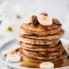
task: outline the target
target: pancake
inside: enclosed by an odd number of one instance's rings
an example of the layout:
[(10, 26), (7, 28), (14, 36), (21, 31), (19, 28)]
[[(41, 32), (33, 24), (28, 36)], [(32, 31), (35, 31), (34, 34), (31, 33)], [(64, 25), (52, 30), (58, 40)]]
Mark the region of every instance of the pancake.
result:
[[(39, 63), (47, 61), (51, 61), (49, 62), (54, 61), (56, 61), (63, 58), (64, 56), (64, 52), (61, 56), (60, 54), (58, 58), (56, 57), (55, 57), (52, 59), (44, 59), (46, 60), (36, 59), (30, 58), (27, 56), (22, 54), (22, 59), (25, 61), (33, 62), (37, 63), (35, 62)], [(51, 58), (52, 58), (52, 57), (51, 56)]]
[[(32, 57), (38, 56), (42, 56), (43, 57), (50, 56), (48, 57), (52, 56), (56, 56), (62, 54), (64, 50), (65, 49), (61, 46), (58, 51), (54, 50), (56, 51), (34, 51), (28, 50), (21, 48), (21, 51), (26, 54), (30, 56), (31, 55), (35, 55)], [(60, 43), (60, 45), (61, 45), (61, 44)]]
[(24, 43), (20, 41), (19, 42), (18, 44), (24, 46), (25, 46), (29, 48), (47, 48), (45, 47), (52, 48), (57, 46), (57, 45), (60, 41), (59, 39), (58, 41), (51, 44), (39, 45), (41, 44), (36, 45), (38, 44), (30, 44)]
[(32, 39), (19, 37), (18, 40), (22, 42), (28, 44), (30, 44), (35, 45), (33, 44), (37, 45), (41, 44), (39, 45), (45, 45), (48, 44), (46, 45), (56, 43), (60, 40), (50, 40), (40, 39), (42, 40), (36, 39)]
[[(28, 56), (28, 55), (21, 52), (20, 53), (21, 55), (23, 60), (25, 60), (25, 57), (32, 60), (33, 61), (34, 60), (38, 60), (33, 62), (38, 62), (51, 60), (55, 58), (55, 59), (57, 58), (52, 56), (49, 60), (49, 57), (40, 57), (34, 56), (36, 57)], [(28, 61), (27, 59), (26, 61)], [(30, 60), (30, 62), (31, 62), (31, 61)]]
[[(53, 19), (53, 24), (50, 26), (43, 26), (40, 24), (36, 25), (38, 26), (33, 26), (32, 23), (27, 23), (29, 24), (23, 23), (20, 27), (21, 32), (23, 29), (24, 30), (28, 33), (39, 35), (51, 35), (56, 33), (60, 31), (61, 29), (61, 24), (57, 19)], [(23, 32), (24, 32), (25, 31), (23, 31)], [(26, 33), (25, 32), (25, 34), (26, 34)]]
[(48, 52), (58, 51), (61, 46), (61, 42), (60, 42), (56, 45), (58, 46), (52, 47), (51, 48), (47, 46), (42, 46), (44, 47), (40, 46), (32, 46), (30, 45), (32, 47), (26, 46), (29, 44), (19, 43), (19, 45), (20, 47), (27, 50), (34, 51), (50, 51)]
[(44, 60), (48, 60), (56, 58), (61, 55), (63, 54), (64, 50), (63, 45), (62, 47), (62, 43), (61, 45), (60, 43), (61, 47), (58, 52), (54, 51), (55, 52), (46, 52), (42, 53), (44, 52), (38, 52), (40, 51), (36, 52), (31, 51), (33, 52), (29, 51), (26, 50), (21, 48), (20, 50), (21, 50), (22, 55), (28, 56), (29, 58), (38, 59)]
[(19, 48), (19, 52), (22, 57), (22, 58), (24, 61), (35, 62), (40, 62), (38, 63), (48, 61), (52, 62), (50, 61), (55, 61), (64, 57), (65, 53), (65, 51), (61, 41), (60, 40), (61, 36), (62, 38), (64, 34), (64, 29), (63, 31), (62, 26), (58, 19), (53, 18), (52, 20), (50, 17), (47, 16), (49, 15), (41, 14), (39, 17), (34, 15), (32, 16), (29, 22), (30, 23), (24, 23), (20, 26), (19, 37), (18, 35), (19, 44), (18, 42)]
[(62, 28), (58, 33), (50, 35), (42, 36), (34, 35), (30, 34), (28, 35), (24, 35), (20, 33), (19, 36), (20, 37), (28, 38), (33, 39), (40, 39), (53, 40), (58, 39), (62, 37), (63, 37), (64, 33), (64, 30)]

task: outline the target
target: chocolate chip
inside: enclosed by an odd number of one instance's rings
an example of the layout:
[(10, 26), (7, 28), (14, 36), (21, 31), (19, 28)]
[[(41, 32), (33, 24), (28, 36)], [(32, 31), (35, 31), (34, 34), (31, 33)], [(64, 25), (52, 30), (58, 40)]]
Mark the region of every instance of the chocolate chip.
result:
[(19, 42), (22, 43), (22, 41)]
[(37, 16), (33, 15), (31, 19), (31, 23), (35, 26), (37, 26), (39, 23), (37, 19)]
[(53, 18), (53, 24), (55, 24), (61, 26), (61, 24), (59, 20), (55, 18)]
[(67, 58), (69, 58), (69, 55), (67, 55)]
[(19, 50), (19, 48), (15, 49), (16, 52), (20, 51)]

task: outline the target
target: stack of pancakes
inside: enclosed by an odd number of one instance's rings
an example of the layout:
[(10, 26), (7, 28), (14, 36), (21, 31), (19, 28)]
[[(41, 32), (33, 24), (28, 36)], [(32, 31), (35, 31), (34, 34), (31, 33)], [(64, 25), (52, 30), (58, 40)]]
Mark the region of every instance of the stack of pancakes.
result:
[(20, 26), (19, 37), (19, 42), (20, 50), (19, 51), (23, 59), (23, 60), (33, 62), (42, 62), (46, 61), (57, 60), (59, 58), (64, 56), (64, 49), (62, 44), (60, 40), (59, 40), (62, 36), (63, 38), (64, 32), (64, 31), (61, 26), (61, 24), (57, 19), (53, 18), (52, 21), (52, 25), (46, 26), (41, 25), (38, 20), (37, 17), (38, 16), (33, 15), (31, 18), (30, 22), (28, 23), (24, 23)]

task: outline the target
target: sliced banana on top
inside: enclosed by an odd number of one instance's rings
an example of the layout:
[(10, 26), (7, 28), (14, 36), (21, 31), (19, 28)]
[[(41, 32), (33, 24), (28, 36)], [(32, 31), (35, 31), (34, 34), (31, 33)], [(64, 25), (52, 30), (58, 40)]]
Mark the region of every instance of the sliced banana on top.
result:
[(41, 25), (46, 26), (52, 25), (52, 18), (48, 16), (42, 14), (37, 16), (38, 20)]

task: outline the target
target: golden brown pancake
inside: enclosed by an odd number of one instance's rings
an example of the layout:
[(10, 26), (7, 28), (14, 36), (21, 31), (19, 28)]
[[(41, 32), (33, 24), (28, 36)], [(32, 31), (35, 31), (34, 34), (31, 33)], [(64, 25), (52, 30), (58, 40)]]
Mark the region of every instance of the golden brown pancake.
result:
[(19, 37), (18, 40), (22, 42), (28, 44), (30, 44), (35, 45), (33, 44), (37, 45), (41, 44), (39, 45), (45, 45), (48, 44), (46, 45), (56, 43), (60, 40), (51, 40), (39, 39), (41, 40), (37, 39), (32, 39)]
[[(51, 61), (49, 62), (54, 61), (56, 61), (63, 58), (64, 56), (64, 52), (61, 56), (60, 54), (59, 57), (50, 57), (50, 59), (46, 58), (45, 60), (37, 59), (35, 59), (31, 57), (30, 59), (29, 56), (28, 56), (21, 54), (24, 61), (34, 62), (41, 63), (39, 62)], [(54, 59), (51, 59), (52, 58)]]
[[(28, 23), (24, 23), (20, 26), (19, 37), (18, 36), (19, 43), (18, 43), (20, 48), (19, 49), (20, 54), (22, 57), (24, 61), (35, 62), (41, 62), (50, 61), (57, 60), (62, 57), (64, 57), (65, 54), (64, 53), (65, 51), (61, 41), (60, 40), (61, 36), (62, 38), (64, 34), (64, 30), (62, 28), (61, 24), (58, 19), (53, 18), (53, 22), (50, 26), (50, 24), (49, 25), (45, 24), (46, 25), (42, 24), (43, 21), (40, 20), (36, 17), (38, 16), (32, 16), (31, 20), (32, 21)], [(42, 14), (46, 16), (48, 15)], [(50, 21), (46, 21), (49, 22), (50, 23)], [(40, 21), (41, 23), (39, 23)]]
[(61, 42), (60, 42), (54, 47), (48, 47), (48, 45), (46, 46), (39, 46), (35, 45), (35, 46), (22, 43), (18, 43), (20, 44), (18, 45), (24, 49), (32, 51), (50, 51), (48, 52), (58, 51), (61, 46)]
[(29, 34), (31, 35), (24, 35), (20, 33), (19, 36), (20, 37), (28, 38), (33, 39), (42, 39), (51, 40), (55, 40), (60, 38), (63, 37), (64, 33), (64, 30), (62, 28), (58, 33), (51, 35), (41, 36), (35, 35)]
[[(50, 35), (58, 33), (61, 29), (61, 24), (57, 19), (53, 19), (53, 24), (50, 26), (43, 26), (39, 24), (37, 26), (33, 26), (30, 22), (29, 24), (23, 23), (20, 27), (21, 33), (22, 31), (23, 29), (24, 30), (28, 33), (39, 35)], [(23, 32), (24, 32), (25, 31), (23, 31)]]
[[(40, 56), (44, 56), (42, 57), (49, 56), (56, 56), (62, 54), (64, 50), (65, 49), (61, 46), (57, 52), (56, 50), (50, 51), (34, 51), (28, 50), (21, 48), (21, 51), (26, 54), (27, 52), (27, 56), (28, 55), (31, 56), (29, 55)], [(61, 45), (61, 44), (60, 43), (60, 45)]]
[(20, 41), (19, 42), (18, 44), (23, 46), (27, 46), (26, 47), (34, 49), (39, 48), (48, 48), (46, 47), (51, 48), (58, 46), (57, 45), (60, 41), (59, 39), (58, 41), (51, 44), (39, 45), (41, 44), (36, 45), (38, 44), (30, 44), (24, 43)]
[(60, 42), (61, 48), (60, 46), (59, 51), (55, 52), (57, 51), (49, 52), (43, 52), (43, 51), (41, 52), (37, 51), (39, 52), (29, 51), (26, 50), (21, 48), (20, 50), (22, 55), (24, 55), (30, 58), (31, 60), (31, 58), (34, 59), (43, 60), (48, 61), (46, 60), (56, 59), (58, 56), (63, 55), (64, 49), (61, 43)]

